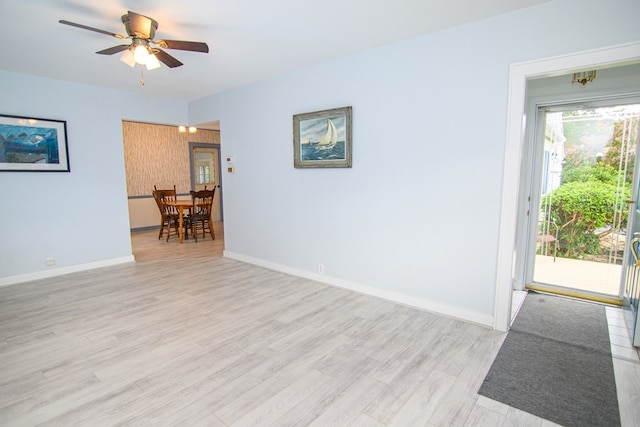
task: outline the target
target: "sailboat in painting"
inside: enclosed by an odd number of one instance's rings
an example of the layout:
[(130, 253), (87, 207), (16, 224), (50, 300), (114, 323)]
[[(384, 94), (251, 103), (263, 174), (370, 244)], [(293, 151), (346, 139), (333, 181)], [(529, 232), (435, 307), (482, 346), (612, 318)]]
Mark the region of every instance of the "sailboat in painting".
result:
[(335, 126), (333, 122), (329, 119), (327, 119), (327, 130), (325, 134), (317, 144), (317, 148), (324, 150), (330, 149), (334, 147), (337, 141), (337, 131)]
[(310, 119), (301, 126), (300, 155), (302, 161), (318, 161), (337, 160), (345, 158), (345, 142), (339, 134), (342, 130), (342, 121), (340, 117), (336, 116), (322, 118)]

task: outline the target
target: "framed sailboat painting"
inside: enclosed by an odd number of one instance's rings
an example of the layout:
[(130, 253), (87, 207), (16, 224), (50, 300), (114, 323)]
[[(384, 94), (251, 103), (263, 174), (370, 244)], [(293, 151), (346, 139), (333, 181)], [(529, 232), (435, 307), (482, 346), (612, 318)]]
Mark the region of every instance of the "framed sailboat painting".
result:
[(352, 164), (352, 106), (299, 114), (293, 115), (294, 168), (350, 168)]

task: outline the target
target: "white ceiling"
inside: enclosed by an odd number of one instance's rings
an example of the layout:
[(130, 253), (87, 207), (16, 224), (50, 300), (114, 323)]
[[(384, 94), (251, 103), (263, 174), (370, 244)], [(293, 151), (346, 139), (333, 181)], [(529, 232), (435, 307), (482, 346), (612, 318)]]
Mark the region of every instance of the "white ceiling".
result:
[[(187, 100), (195, 99), (291, 70), (312, 65), (368, 49), (541, 3), (547, 0), (222, 0), (0, 0), (0, 69), (4, 70)], [(145, 86), (140, 85), (140, 68), (133, 69), (119, 61), (120, 54), (110, 56), (98, 55), (93, 52), (123, 43), (115, 37), (59, 24), (58, 20), (62, 19), (113, 32), (126, 35), (120, 16), (129, 10), (151, 17), (159, 23), (155, 39), (172, 39), (207, 42), (210, 48), (209, 54), (171, 50), (166, 51), (184, 63), (182, 67), (170, 69), (163, 65), (160, 70), (144, 71)]]

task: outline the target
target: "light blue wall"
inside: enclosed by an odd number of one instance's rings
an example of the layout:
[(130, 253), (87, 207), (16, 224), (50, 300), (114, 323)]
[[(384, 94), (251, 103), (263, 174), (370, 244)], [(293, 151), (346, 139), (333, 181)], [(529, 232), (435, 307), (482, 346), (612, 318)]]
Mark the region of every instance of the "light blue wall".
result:
[[(224, 173), (225, 251), (267, 263), (313, 274), (322, 262), (326, 276), (377, 289), (493, 317), (508, 87), (509, 64), (640, 40), (640, 3), (636, 0), (599, 1), (555, 0), (542, 5), (403, 42), (290, 73), (190, 103), (190, 122), (221, 120), (222, 156), (234, 155), (235, 174)], [(293, 169), (292, 114), (352, 105), (353, 109), (353, 169)]]
[[(140, 96), (118, 91), (0, 71), (0, 113), (4, 114), (62, 120), (67, 122), (70, 163), (71, 173), (0, 172), (0, 278), (33, 274), (111, 260), (131, 256), (131, 250), (123, 149), (122, 119), (158, 123), (186, 123), (187, 102)], [(45, 264), (45, 258), (55, 258), (57, 266), (48, 268)]]

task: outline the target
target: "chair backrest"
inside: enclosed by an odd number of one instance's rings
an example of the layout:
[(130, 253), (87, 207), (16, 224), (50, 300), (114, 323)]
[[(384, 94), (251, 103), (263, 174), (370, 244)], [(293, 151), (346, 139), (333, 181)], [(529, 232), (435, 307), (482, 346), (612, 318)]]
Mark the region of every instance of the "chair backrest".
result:
[(160, 192), (164, 193), (164, 197), (171, 199), (176, 200), (177, 196), (176, 186), (174, 184), (173, 189), (157, 189), (156, 185), (154, 185), (154, 198), (155, 196), (155, 192)]
[(211, 215), (213, 200), (215, 193), (215, 188), (211, 190), (190, 191), (194, 205), (194, 215), (201, 217), (207, 217), (207, 218)]
[(163, 193), (161, 190), (156, 190), (154, 189), (152, 193), (157, 206), (161, 213), (163, 213), (162, 201)]
[(176, 209), (175, 207), (167, 204), (167, 201), (175, 201), (177, 198), (177, 194), (175, 184), (173, 189), (158, 190), (154, 184), (154, 189), (152, 193), (158, 207), (162, 215), (166, 214), (175, 213)]

